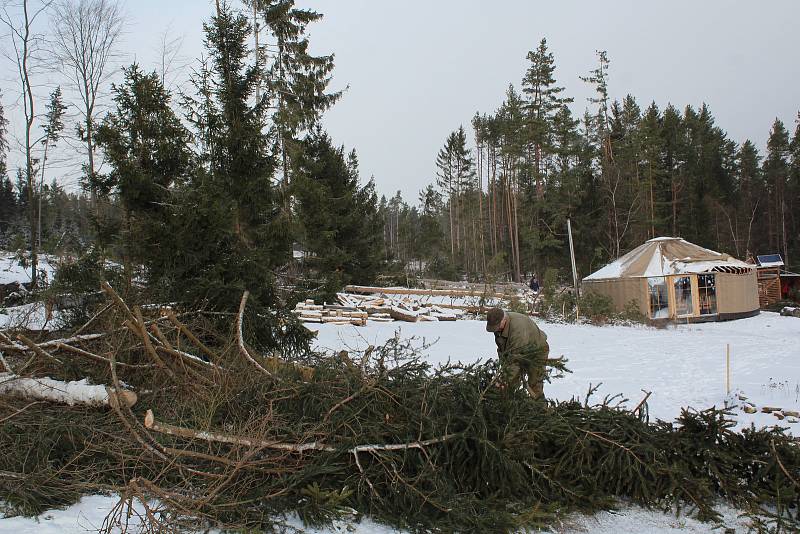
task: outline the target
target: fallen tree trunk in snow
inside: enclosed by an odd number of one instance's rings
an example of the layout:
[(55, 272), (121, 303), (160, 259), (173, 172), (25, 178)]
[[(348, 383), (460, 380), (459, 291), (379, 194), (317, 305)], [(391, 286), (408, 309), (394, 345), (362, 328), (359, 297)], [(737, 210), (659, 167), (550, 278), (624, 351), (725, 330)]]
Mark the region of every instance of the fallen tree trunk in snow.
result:
[(34, 400), (43, 400), (61, 403), (69, 405), (102, 406), (114, 406), (117, 396), (129, 407), (134, 405), (137, 401), (137, 396), (135, 392), (127, 390), (116, 392), (113, 388), (102, 385), (89, 385), (86, 380), (65, 382), (48, 378), (34, 378), (20, 377), (11, 373), (0, 373), (0, 394), (16, 396)]

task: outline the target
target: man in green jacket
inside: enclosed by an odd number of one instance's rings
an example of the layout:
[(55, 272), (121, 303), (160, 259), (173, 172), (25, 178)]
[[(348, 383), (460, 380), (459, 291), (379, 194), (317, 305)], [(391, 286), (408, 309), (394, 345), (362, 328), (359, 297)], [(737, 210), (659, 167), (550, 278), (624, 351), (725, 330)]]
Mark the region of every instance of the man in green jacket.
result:
[(503, 375), (506, 386), (515, 389), (522, 383), (526, 388), (530, 396), (535, 399), (543, 399), (543, 384), (545, 376), (545, 363), (549, 354), (549, 347), (546, 334), (542, 332), (529, 316), (513, 312), (505, 312), (499, 308), (491, 308), (487, 314), (487, 323), (486, 330), (494, 334)]

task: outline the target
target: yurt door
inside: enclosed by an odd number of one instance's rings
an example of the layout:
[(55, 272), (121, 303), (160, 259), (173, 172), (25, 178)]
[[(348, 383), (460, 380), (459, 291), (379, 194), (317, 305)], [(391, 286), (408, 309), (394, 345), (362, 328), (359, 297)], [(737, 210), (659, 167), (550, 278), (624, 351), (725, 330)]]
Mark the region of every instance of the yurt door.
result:
[(672, 305), (673, 317), (680, 318), (689, 317), (698, 315), (697, 282), (695, 275), (680, 275), (670, 277), (670, 297)]

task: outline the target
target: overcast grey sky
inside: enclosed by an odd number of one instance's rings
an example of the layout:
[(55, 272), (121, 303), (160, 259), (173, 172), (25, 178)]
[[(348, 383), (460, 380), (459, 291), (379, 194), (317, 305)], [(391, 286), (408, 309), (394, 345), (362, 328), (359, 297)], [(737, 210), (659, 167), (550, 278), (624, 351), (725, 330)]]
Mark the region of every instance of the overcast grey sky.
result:
[[(475, 112), (492, 112), (500, 105), (509, 82), (518, 87), (526, 67), (526, 55), (544, 36), (556, 58), (556, 78), (575, 99), (574, 112), (583, 113), (591, 90), (577, 78), (596, 66), (595, 50), (606, 49), (611, 61), (609, 89), (614, 99), (632, 93), (643, 108), (653, 99), (662, 109), (669, 101), (679, 107), (708, 103), (718, 123), (738, 143), (749, 137), (762, 148), (773, 120), (778, 116), (793, 132), (800, 103), (800, 64), (797, 58), (800, 41), (796, 27), (800, 18), (800, 3), (796, 0), (749, 1), (723, 0), (645, 2), (641, 0), (584, 1), (458, 0), (387, 2), (376, 0), (297, 0), (297, 5), (321, 11), (326, 16), (310, 28), (314, 53), (336, 53), (333, 89), (350, 85), (342, 100), (324, 117), (324, 125), (337, 143), (358, 150), (364, 179), (374, 174), (379, 192), (389, 195), (400, 189), (407, 200), (415, 203), (418, 191), (435, 177), (435, 156), (449, 132), (463, 124), (466, 128)], [(128, 0), (126, 6), (131, 22), (123, 44), (129, 61), (135, 57), (144, 67), (154, 67), (159, 36), (168, 27), (173, 35), (184, 35), (182, 55), (191, 60), (202, 54), (202, 23), (213, 13), (213, 0)]]

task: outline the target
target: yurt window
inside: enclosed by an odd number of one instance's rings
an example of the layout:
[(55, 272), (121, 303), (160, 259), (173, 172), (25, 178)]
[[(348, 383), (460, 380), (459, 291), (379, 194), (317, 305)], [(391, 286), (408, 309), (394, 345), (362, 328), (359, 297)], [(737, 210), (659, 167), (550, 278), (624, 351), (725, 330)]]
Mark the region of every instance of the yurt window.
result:
[(692, 281), (690, 276), (679, 276), (673, 278), (675, 297), (675, 315), (678, 317), (690, 316), (694, 314), (694, 303), (692, 293)]
[(698, 277), (698, 285), (700, 312), (701, 315), (713, 315), (717, 314), (716, 288), (715, 283), (715, 275), (711, 274), (700, 274)]
[(650, 307), (650, 317), (654, 319), (669, 318), (669, 312), (668, 291), (665, 277), (660, 277), (648, 279), (648, 283)]

